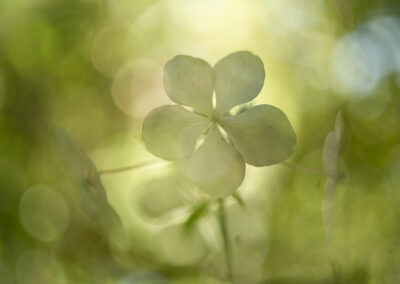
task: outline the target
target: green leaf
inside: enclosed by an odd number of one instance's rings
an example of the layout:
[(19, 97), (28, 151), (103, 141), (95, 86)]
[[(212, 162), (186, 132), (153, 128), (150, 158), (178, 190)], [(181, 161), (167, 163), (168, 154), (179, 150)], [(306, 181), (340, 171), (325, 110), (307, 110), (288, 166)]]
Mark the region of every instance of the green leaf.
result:
[(204, 114), (212, 115), (212, 97), (213, 91), (212, 68), (208, 63), (201, 59), (184, 55), (178, 55), (166, 63), (164, 70), (164, 87), (171, 100), (179, 104), (191, 107)]
[(244, 201), (240, 195), (236, 192), (237, 193), (233, 193), (232, 196), (240, 206), (243, 209), (247, 208), (246, 207), (245, 203), (244, 202)]
[(214, 126), (210, 131), (202, 145), (190, 156), (182, 164), (183, 171), (188, 178), (203, 191), (215, 198), (225, 197), (233, 193), (240, 185), (244, 179), (245, 171), (245, 165), (243, 159), (237, 152), (223, 137), (219, 130)]
[(222, 123), (224, 128), (228, 133), (235, 147), (243, 157), (246, 163), (256, 166), (267, 166), (279, 163), (285, 160), (292, 154), (293, 148), (296, 143), (296, 136), (285, 114), (279, 109), (270, 105), (257, 105), (244, 112), (232, 117), (227, 117), (222, 119)]
[(143, 124), (142, 135), (143, 139), (148, 150), (155, 155), (168, 160), (172, 160), (184, 158), (193, 152), (197, 140), (209, 123), (209, 121), (203, 117), (187, 110), (181, 106), (174, 105), (172, 106), (162, 106), (151, 111), (146, 117)]
[(197, 223), (207, 212), (209, 203), (207, 202), (203, 202), (195, 206), (192, 212), (187, 219), (184, 224), (184, 229), (186, 232), (190, 232)]
[(216, 104), (217, 112), (220, 116), (235, 106), (248, 102), (255, 98), (259, 93), (263, 87), (265, 76), (264, 66), (260, 58), (247, 51), (241, 51), (230, 54), (217, 62), (213, 71), (214, 85), (216, 96)]

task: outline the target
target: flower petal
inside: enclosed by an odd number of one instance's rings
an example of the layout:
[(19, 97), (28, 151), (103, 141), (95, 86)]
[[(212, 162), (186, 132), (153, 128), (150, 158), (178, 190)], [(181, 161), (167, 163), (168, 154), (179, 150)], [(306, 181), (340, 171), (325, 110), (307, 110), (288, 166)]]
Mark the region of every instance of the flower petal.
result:
[(225, 197), (233, 193), (240, 185), (244, 179), (245, 171), (245, 165), (242, 158), (233, 147), (223, 137), (218, 129), (215, 127), (211, 129), (204, 142), (194, 153), (185, 160), (182, 166), (183, 171), (188, 178), (201, 189), (213, 197)]
[(66, 131), (62, 129), (55, 129), (52, 142), (55, 152), (64, 166), (66, 171), (71, 177), (75, 183), (73, 190), (73, 194), (78, 198), (80, 205), (89, 217), (90, 216), (95, 223), (99, 223), (102, 229), (108, 236), (109, 240), (114, 247), (121, 250), (127, 249), (128, 243), (121, 220), (113, 207), (109, 204), (105, 189), (102, 183), (97, 169), (91, 159), (80, 144)]
[(68, 173), (76, 183), (87, 189), (93, 200), (99, 200), (99, 202), (107, 202), (106, 194), (96, 167), (91, 159), (81, 145), (76, 141), (77, 140), (64, 129), (56, 129), (53, 134), (52, 144), (56, 154)]
[(264, 85), (265, 73), (263, 63), (260, 58), (247, 51), (239, 51), (231, 54), (225, 57), (215, 64), (213, 75), (216, 97), (216, 103), (217, 113), (221, 115), (233, 107), (250, 101), (258, 95)]
[(336, 116), (335, 130), (330, 132), (329, 132), (325, 140), (323, 152), (323, 160), (324, 170), (326, 174), (330, 177), (336, 178), (340, 175), (339, 170), (339, 163), (342, 145), (343, 143), (343, 116), (340, 110)]
[(266, 166), (282, 162), (292, 154), (292, 149), (296, 142), (296, 136), (285, 114), (279, 109), (270, 105), (257, 105), (244, 112), (232, 117), (226, 117), (221, 120), (222, 125), (228, 133), (235, 147), (243, 157), (246, 163), (256, 166)]
[(181, 159), (193, 152), (197, 140), (208, 125), (209, 121), (201, 116), (187, 110), (181, 106), (175, 105), (170, 106), (162, 106), (151, 111), (146, 117), (143, 124), (142, 136), (148, 150), (155, 155), (168, 160)]
[(164, 87), (171, 100), (179, 104), (191, 107), (202, 113), (210, 115), (212, 112), (212, 97), (213, 91), (212, 68), (208, 63), (201, 59), (184, 55), (178, 55), (166, 63), (164, 70)]

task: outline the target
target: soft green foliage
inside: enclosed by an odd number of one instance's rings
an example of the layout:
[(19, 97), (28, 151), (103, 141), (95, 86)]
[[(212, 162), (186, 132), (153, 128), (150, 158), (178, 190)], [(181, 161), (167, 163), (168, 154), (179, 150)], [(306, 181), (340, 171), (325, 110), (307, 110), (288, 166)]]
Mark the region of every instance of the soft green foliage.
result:
[(193, 210), (185, 222), (184, 225), (185, 230), (189, 233), (191, 232), (200, 219), (201, 218), (205, 216), (208, 212), (207, 212), (209, 208), (209, 202), (205, 201), (206, 202), (201, 202), (201, 203), (195, 206), (194, 206)]
[(69, 222), (69, 210), (67, 204), (60, 194), (52, 189), (45, 186), (37, 185), (28, 190), (21, 200), (19, 213), (20, 212), (21, 223), (28, 232), (36, 238), (45, 242), (51, 242), (57, 239), (65, 232)]
[[(246, 162), (246, 176), (239, 188), (225, 200), (228, 240), (231, 245), (234, 284), (277, 283), (342, 283), (361, 284), (400, 283), (400, 229), (400, 90), (400, 0), (332, 1), (282, 0), (251, 1), (235, 0), (0, 0), (0, 284), (129, 284), (134, 283), (229, 284), (227, 268), (218, 216), (218, 203), (188, 179), (183, 162), (200, 149), (215, 124), (225, 140)], [(253, 137), (272, 143), (265, 134), (276, 128), (235, 139), (223, 120), (233, 121), (256, 106), (262, 109), (267, 104), (277, 107), (286, 114), (295, 130), (297, 142), (292, 155), (282, 163), (264, 167), (253, 167), (249, 161), (263, 160), (268, 149), (258, 147)], [(169, 129), (156, 133), (153, 148), (160, 147), (157, 157), (147, 150), (142, 138), (143, 121), (149, 113), (167, 104), (177, 104), (176, 108), (184, 108), (191, 126), (179, 122), (181, 115), (163, 116)], [(52, 137), (56, 128), (67, 129), (72, 140), (62, 136), (57, 152), (52, 151)], [(172, 71), (168, 88), (163, 84), (164, 66), (170, 60)], [(238, 87), (242, 80), (231, 80), (238, 74), (251, 74), (249, 82)], [(343, 133), (334, 125), (339, 109), (343, 118)], [(249, 50), (244, 60), (231, 60), (238, 50)], [(179, 54), (193, 55), (182, 73), (173, 73), (188, 58)], [(178, 147), (173, 151), (163, 146), (168, 141)], [(186, 130), (172, 129), (171, 119)], [(246, 119), (246, 128), (239, 131), (246, 132), (253, 127)], [(128, 250), (118, 249), (125, 238)], [(242, 62), (252, 63), (246, 68), (238, 67)], [(266, 73), (260, 71), (260, 57)], [(191, 229), (185, 230), (189, 221)]]
[(52, 144), (56, 153), (61, 161), (61, 165), (66, 168), (71, 176), (78, 185), (86, 189), (87, 193), (93, 195), (87, 199), (91, 202), (96, 202), (98, 201), (102, 203), (106, 201), (106, 195), (103, 186), (102, 186), (98, 172), (92, 160), (87, 155), (83, 148), (79, 144), (65, 129), (56, 129), (54, 132)]
[(56, 154), (60, 158), (61, 164), (73, 180), (74, 190), (73, 194), (79, 199), (81, 206), (94, 222), (98, 223), (110, 240), (111, 244), (116, 248), (122, 250), (126, 250), (128, 245), (120, 218), (113, 208), (109, 204), (105, 190), (101, 181), (97, 170), (93, 162), (76, 140), (63, 129), (58, 129), (54, 131), (53, 144)]
[[(264, 84), (265, 71), (261, 59), (246, 50), (233, 53), (218, 61), (213, 69), (203, 60), (188, 56), (176, 56), (165, 65), (164, 72), (164, 85), (167, 95), (175, 102), (191, 107), (200, 114), (192, 113), (180, 106), (166, 106), (155, 109), (144, 119), (142, 136), (148, 150), (159, 157), (180, 160), (184, 172), (189, 179), (201, 189), (213, 197), (225, 197), (233, 193), (241, 184), (245, 175), (245, 162), (255, 166), (263, 166), (272, 165), (283, 161), (291, 155), (293, 147), (296, 143), (296, 136), (285, 114), (277, 108), (269, 105), (260, 105), (246, 110), (234, 116), (230, 116), (228, 112), (232, 107), (248, 102), (256, 97)], [(202, 132), (206, 135), (204, 142), (193, 152), (195, 144)], [(212, 99), (213, 89), (215, 89), (216, 103), (216, 109), (212, 109)], [(228, 133), (226, 138), (217, 127), (221, 127)]]

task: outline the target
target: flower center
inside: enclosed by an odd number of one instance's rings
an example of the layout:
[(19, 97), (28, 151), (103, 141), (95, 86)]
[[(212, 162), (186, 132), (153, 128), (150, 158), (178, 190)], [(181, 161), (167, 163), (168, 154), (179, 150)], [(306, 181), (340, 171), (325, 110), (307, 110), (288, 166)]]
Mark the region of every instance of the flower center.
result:
[(219, 121), (218, 117), (214, 115), (213, 114), (210, 118), (211, 122), (214, 123), (218, 123)]

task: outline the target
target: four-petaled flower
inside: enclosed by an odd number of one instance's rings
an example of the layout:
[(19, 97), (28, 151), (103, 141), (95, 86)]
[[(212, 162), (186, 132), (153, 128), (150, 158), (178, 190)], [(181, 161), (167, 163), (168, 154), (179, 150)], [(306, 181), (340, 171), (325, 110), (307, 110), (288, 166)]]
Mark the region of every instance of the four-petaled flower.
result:
[[(143, 125), (142, 137), (148, 150), (156, 156), (169, 160), (179, 160), (183, 172), (193, 183), (213, 197), (225, 197), (233, 193), (241, 184), (245, 175), (245, 162), (254, 166), (266, 166), (282, 162), (290, 156), (296, 143), (296, 136), (285, 114), (279, 109), (270, 105), (258, 105), (232, 116), (229, 111), (235, 106), (249, 102), (257, 96), (263, 87), (265, 75), (263, 63), (260, 58), (247, 51), (239, 51), (231, 54), (217, 62), (213, 69), (207, 62), (201, 59), (183, 55), (176, 56), (165, 65), (164, 72), (164, 88), (170, 99), (180, 105), (167, 105), (152, 110), (145, 119)], [(205, 134), (204, 142), (196, 148), (201, 134)], [(213, 96), (215, 90), (215, 108), (213, 104)], [(193, 108), (193, 112), (182, 106)]]

